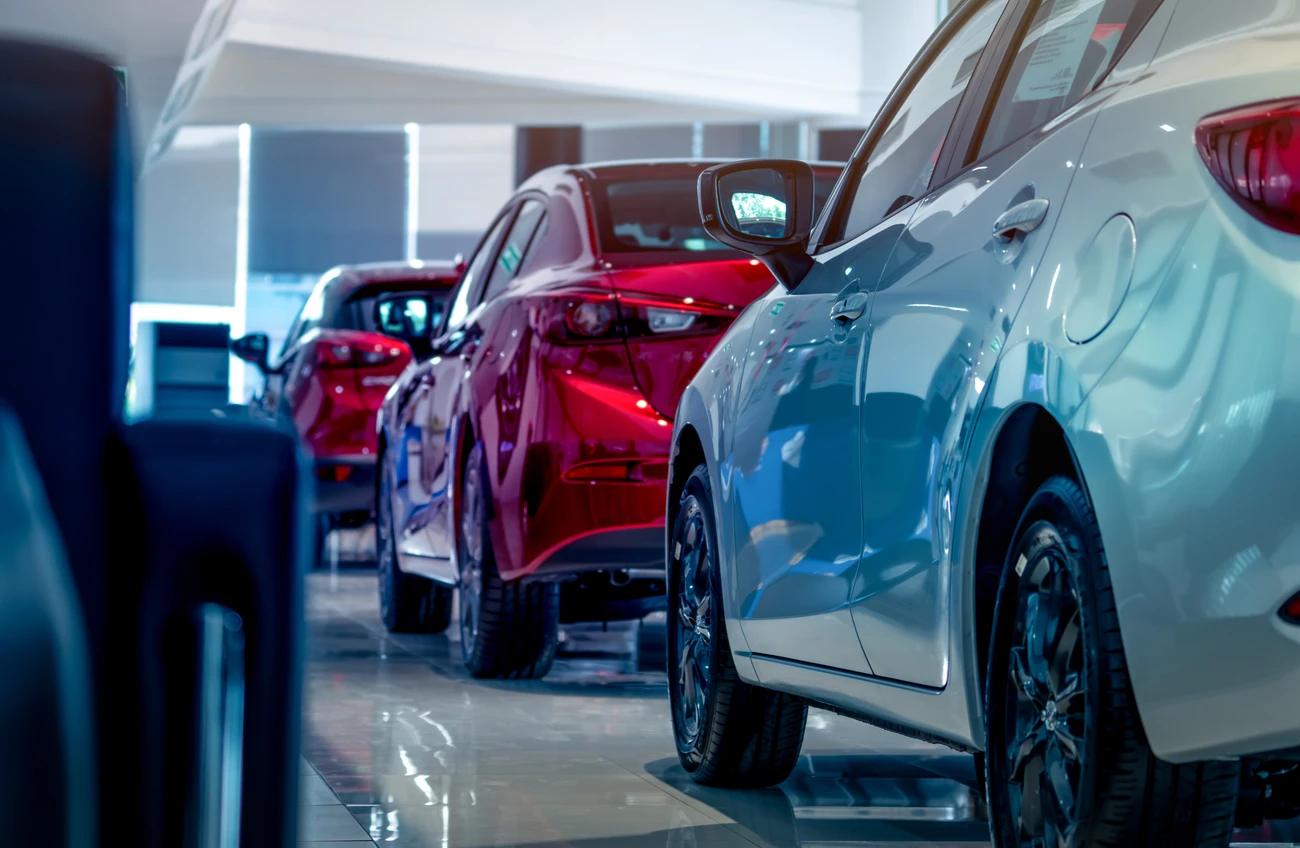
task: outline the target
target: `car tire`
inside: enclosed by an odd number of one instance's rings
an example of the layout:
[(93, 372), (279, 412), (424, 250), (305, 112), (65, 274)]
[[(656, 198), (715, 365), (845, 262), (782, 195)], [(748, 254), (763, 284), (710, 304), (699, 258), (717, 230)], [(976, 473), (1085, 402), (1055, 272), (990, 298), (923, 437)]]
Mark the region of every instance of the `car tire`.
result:
[(1236, 762), (1170, 764), (1153, 756), (1138, 714), (1126, 663), (1108, 565), (1095, 514), (1081, 486), (1069, 477), (1054, 477), (1041, 486), (1024, 511), (1005, 565), (996, 608), (985, 695), (987, 755), (986, 776), (993, 844), (999, 848), (1066, 845), (1105, 848), (1140, 845), (1167, 848), (1217, 848), (1228, 845), (1232, 833), (1240, 770)]
[(474, 678), (533, 679), (545, 677), (553, 665), (559, 641), (560, 587), (557, 583), (504, 581), (498, 573), (488, 526), (491, 496), (481, 443), (477, 443), (469, 454), (461, 484), (459, 551), (460, 587), (460, 634), (463, 660)]
[(698, 784), (725, 787), (768, 787), (786, 780), (797, 763), (806, 724), (807, 704), (798, 697), (753, 686), (739, 679), (730, 649), (722, 607), (722, 582), (718, 567), (716, 533), (707, 470), (702, 464), (692, 473), (683, 491), (670, 539), (668, 589), (668, 672), (674, 734), (681, 765)]
[(454, 590), (417, 575), (409, 574), (401, 570), (397, 560), (395, 527), (392, 512), (391, 472), (387, 470), (382, 455), (380, 459), (381, 478), (376, 507), (376, 557), (381, 619), (389, 632), (437, 634), (444, 632), (450, 624), (454, 594)]

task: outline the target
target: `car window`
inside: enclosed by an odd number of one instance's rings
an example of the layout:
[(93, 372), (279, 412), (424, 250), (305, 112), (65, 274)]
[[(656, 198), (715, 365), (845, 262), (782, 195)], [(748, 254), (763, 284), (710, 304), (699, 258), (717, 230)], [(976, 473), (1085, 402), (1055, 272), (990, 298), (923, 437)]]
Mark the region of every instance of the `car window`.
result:
[(674, 175), (648, 171), (639, 174), (604, 176), (594, 181), (592, 192), (595, 216), (599, 226), (601, 251), (607, 254), (657, 251), (726, 253), (733, 250), (708, 236), (700, 219), (697, 189), (698, 173)]
[(544, 206), (539, 200), (529, 199), (524, 202), (497, 256), (482, 297), (483, 302), (491, 300), (505, 290), (518, 271), (531, 241), (545, 210)]
[(500, 217), (480, 245), (479, 249), (470, 262), (457, 287), (443, 330), (453, 328), (464, 322), (470, 311), (477, 302), (474, 298), (475, 292), (487, 270), (488, 263), (495, 257), (502, 233), (513, 218), (513, 209)]
[(323, 317), (326, 291), (328, 282), (337, 276), (337, 272), (332, 272), (318, 282), (304, 303), (293, 323), (278, 356), (278, 360), (282, 360), (290, 349), (309, 331), (319, 326)]
[(402, 338), (428, 335), (430, 328), (440, 325), (447, 296), (446, 291), (414, 289), (410, 282), (399, 283), (390, 283), (365, 286), (350, 297), (335, 314), (331, 323), (332, 328), (384, 333)]
[(944, 143), (978, 62), (1009, 0), (986, 0), (937, 54), (893, 114), (892, 119), (866, 156), (866, 164), (858, 182), (835, 241), (854, 237), (870, 229), (887, 216), (926, 193)]
[(998, 97), (974, 161), (1003, 148), (1064, 112), (1095, 86), (1115, 62), (1121, 45), (1129, 42), (1158, 6), (1160, 0), (1040, 0), (1014, 54), (1012, 65)]

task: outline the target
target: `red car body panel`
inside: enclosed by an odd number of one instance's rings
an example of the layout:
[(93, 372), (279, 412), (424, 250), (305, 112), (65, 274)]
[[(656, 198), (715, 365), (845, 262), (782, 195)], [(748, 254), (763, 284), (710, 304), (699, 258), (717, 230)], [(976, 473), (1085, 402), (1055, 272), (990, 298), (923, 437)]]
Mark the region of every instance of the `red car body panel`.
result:
[[(463, 461), (475, 441), (482, 442), (493, 507), (487, 522), (497, 568), (505, 580), (634, 567), (663, 568), (662, 532), (672, 417), (682, 390), (736, 314), (774, 284), (769, 270), (730, 250), (708, 253), (602, 252), (591, 187), (602, 175), (602, 166), (551, 168), (530, 179), (507, 205), (500, 234), (491, 226), (452, 300), (467, 300), (461, 324), (454, 308), (428, 362), (410, 367), (390, 392), (380, 416), (384, 473), (389, 474), (400, 567), (452, 585), (456, 580), (459, 487)], [(528, 246), (507, 290), (480, 303), (469, 293), (478, 267), (495, 268), (479, 255), (504, 253), (516, 211), (529, 198), (547, 205), (546, 226), (540, 242)], [(646, 309), (696, 315), (681, 332), (651, 332), (645, 328)], [(610, 332), (586, 339), (573, 327), (583, 303), (612, 321)], [(693, 177), (712, 162), (654, 166), (668, 174)]]
[(381, 293), (424, 292), (442, 298), (458, 278), (459, 268), (452, 262), (388, 263), (335, 268), (323, 276), (307, 299), (255, 403), (263, 414), (290, 417), (316, 467), (317, 489), (316, 512), (324, 514), (367, 513), (373, 504), (374, 464), (377, 454), (376, 415), (390, 386), (413, 361), (412, 347), (405, 341), (367, 329), (355, 328), (369, 320), (370, 299)]

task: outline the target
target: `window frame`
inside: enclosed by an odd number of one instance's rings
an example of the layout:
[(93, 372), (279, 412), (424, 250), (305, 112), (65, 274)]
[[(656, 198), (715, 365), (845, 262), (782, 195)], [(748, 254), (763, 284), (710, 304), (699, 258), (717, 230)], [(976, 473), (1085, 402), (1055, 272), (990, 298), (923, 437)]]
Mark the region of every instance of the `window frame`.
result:
[[(840, 229), (851, 207), (864, 169), (869, 163), (869, 154), (889, 128), (898, 111), (911, 95), (917, 83), (930, 69), (938, 55), (984, 3), (964, 2), (949, 14), (922, 48), (892, 90), (865, 132), (827, 202), (825, 214), (821, 216), (810, 239), (809, 254), (836, 249), (857, 240), (874, 228), (841, 237), (834, 241), (824, 241), (833, 233)], [(986, 79), (993, 70), (1000, 67), (1011, 34), (1016, 30), (1023, 12), (1030, 0), (1009, 0), (976, 65), (945, 138), (927, 189), (896, 212), (916, 205), (949, 180), (954, 151), (971, 112), (982, 102), (973, 92), (984, 93)]]
[[(488, 258), (488, 263), (494, 263), (498, 252), (508, 235), (521, 204), (521, 197), (513, 197), (485, 229), (476, 248), (470, 255), (461, 278), (449, 293), (442, 321), (436, 331), (431, 337), (439, 340), (445, 338), (458, 329), (461, 325), (451, 326), (451, 319), (456, 301), (466, 283), (466, 275), (483, 250), (491, 250), (492, 254)], [(462, 320), (462, 325), (479, 305), (482, 293), (490, 276), (490, 272), (474, 282), (475, 289), (467, 294), (467, 318)], [(489, 243), (496, 226), (509, 219), (495, 244)]]
[(961, 157), (953, 156), (949, 175), (944, 179), (945, 183), (965, 172), (986, 163), (1003, 152), (1017, 145), (1024, 145), (1027, 152), (1037, 143), (1024, 144), (1045, 126), (1076, 107), (1103, 88), (1106, 81), (1134, 43), (1167, 0), (1135, 0), (1135, 12), (1145, 4), (1150, 7), (1139, 25), (1126, 30), (1107, 66), (1089, 91), (1057, 115), (1035, 126), (996, 149), (983, 152), (979, 149), (983, 143), (1000, 95), (1006, 84), (1033, 19), (1036, 0), (1013, 0), (1021, 6), (1016, 25), (1009, 33), (996, 71), (987, 76), (987, 89), (981, 92), (982, 106), (978, 111), (972, 109), (961, 131)]
[[(471, 305), (471, 311), (481, 303), (488, 303), (509, 291), (514, 285), (524, 267), (538, 232), (545, 222), (549, 213), (549, 199), (544, 193), (537, 191), (530, 191), (518, 196), (515, 201), (515, 213), (497, 248), (497, 255), (492, 257), (491, 269), (487, 275), (479, 292), (470, 296), (478, 300)], [(508, 282), (498, 291), (488, 298), (488, 290), (497, 267), (500, 252), (513, 234), (525, 205), (530, 201), (538, 203), (541, 208), (541, 213), (520, 253), (519, 263)]]

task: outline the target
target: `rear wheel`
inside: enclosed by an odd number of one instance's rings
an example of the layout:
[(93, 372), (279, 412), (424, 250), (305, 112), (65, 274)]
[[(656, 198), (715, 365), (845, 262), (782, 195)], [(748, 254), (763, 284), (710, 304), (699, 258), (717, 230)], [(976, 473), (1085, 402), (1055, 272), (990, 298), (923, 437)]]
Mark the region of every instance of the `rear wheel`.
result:
[(461, 488), (461, 521), (458, 545), (460, 576), (460, 633), (463, 658), (472, 676), (480, 678), (528, 679), (545, 677), (553, 664), (558, 644), (560, 601), (560, 585), (553, 583), (503, 582), (497, 570), (487, 523), (491, 495), (484, 468), (482, 443), (475, 445), (467, 460)]
[(380, 459), (381, 476), (376, 513), (376, 541), (377, 567), (381, 618), (389, 632), (425, 633), (434, 634), (445, 632), (450, 623), (454, 589), (438, 585), (429, 579), (403, 572), (398, 565), (392, 508), (391, 472), (386, 470), (382, 455)]
[(1166, 848), (1217, 848), (1228, 845), (1232, 830), (1240, 768), (1236, 761), (1174, 765), (1155, 758), (1147, 744), (1129, 680), (1108, 567), (1095, 515), (1080, 485), (1067, 477), (1048, 480), (1028, 503), (1005, 568), (997, 605), (986, 690), (987, 785), (993, 841), (1000, 848), (1162, 846)]
[(722, 587), (717, 558), (716, 533), (706, 468), (701, 464), (688, 479), (673, 528), (670, 551), (668, 590), (668, 672), (674, 732), (680, 763), (696, 782), (707, 785), (737, 787), (771, 786), (787, 779), (797, 761), (805, 729), (807, 706), (800, 698), (750, 685), (739, 679), (729, 646), (722, 606)]

